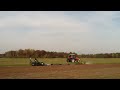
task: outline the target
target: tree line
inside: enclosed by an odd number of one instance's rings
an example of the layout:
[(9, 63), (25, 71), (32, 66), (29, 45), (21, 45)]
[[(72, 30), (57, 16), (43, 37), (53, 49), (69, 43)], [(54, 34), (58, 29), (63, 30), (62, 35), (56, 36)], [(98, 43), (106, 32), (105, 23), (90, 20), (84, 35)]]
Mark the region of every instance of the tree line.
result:
[(36, 58), (66, 58), (68, 54), (69, 53), (61, 52), (52, 52), (54, 51), (49, 52), (51, 51), (39, 50), (30, 49), (26, 49), (22, 50), (24, 49), (20, 49), (16, 51), (11, 51), (13, 50), (5, 52), (4, 54), (0, 54), (0, 57), (4, 57), (13, 58), (31, 58), (29, 57), (33, 58), (31, 57)]
[(24, 49), (18, 49), (20, 50), (13, 51), (13, 50), (5, 52), (4, 54), (0, 54), (0, 57), (15, 58), (31, 58), (29, 57), (33, 58), (37, 57), (35, 58), (65, 58), (69, 55), (67, 54), (74, 53), (80, 58), (120, 58), (120, 53), (107, 53), (93, 54), (82, 54), (78, 55), (77, 53), (73, 52), (65, 53), (67, 52), (56, 52), (52, 51), (38, 50), (30, 49), (26, 49), (22, 50)]

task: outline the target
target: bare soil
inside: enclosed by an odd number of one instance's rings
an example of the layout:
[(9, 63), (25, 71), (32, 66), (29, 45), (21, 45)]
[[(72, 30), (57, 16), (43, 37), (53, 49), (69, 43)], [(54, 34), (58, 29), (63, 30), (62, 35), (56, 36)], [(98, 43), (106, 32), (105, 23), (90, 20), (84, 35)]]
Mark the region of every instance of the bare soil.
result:
[(60, 65), (44, 66), (18, 66), (0, 67), (0, 79), (120, 79), (120, 64), (91, 64), (87, 65)]

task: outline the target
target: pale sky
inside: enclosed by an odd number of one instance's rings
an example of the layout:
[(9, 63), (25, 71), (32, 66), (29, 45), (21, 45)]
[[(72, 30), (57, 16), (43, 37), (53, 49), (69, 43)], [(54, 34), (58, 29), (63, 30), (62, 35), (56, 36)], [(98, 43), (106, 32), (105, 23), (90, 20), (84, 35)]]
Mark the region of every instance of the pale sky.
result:
[(106, 53), (116, 52), (120, 52), (120, 12), (118, 11), (0, 11), (0, 53), (3, 53), (10, 50), (28, 49), (29, 48), (37, 50), (55, 51), (66, 52), (73, 52), (85, 54)]

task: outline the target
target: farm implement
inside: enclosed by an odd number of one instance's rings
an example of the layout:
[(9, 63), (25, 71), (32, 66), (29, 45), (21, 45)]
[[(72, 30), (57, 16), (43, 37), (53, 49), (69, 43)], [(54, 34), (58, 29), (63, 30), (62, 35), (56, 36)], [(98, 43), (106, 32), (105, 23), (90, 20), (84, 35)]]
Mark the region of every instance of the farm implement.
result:
[(46, 64), (43, 62), (38, 61), (36, 58), (33, 60), (30, 58), (30, 65), (33, 66), (47, 66), (49, 64)]
[(30, 58), (30, 65), (33, 66), (43, 66), (56, 65), (63, 65), (61, 64), (47, 64), (43, 62), (38, 61), (36, 58), (33, 60)]

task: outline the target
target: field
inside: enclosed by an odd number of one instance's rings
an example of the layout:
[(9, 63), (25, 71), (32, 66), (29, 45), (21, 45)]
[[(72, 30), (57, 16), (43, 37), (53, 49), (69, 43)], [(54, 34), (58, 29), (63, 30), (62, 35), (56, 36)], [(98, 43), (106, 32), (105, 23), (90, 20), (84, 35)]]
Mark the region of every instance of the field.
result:
[(66, 63), (66, 59), (64, 58), (38, 58), (38, 60), (44, 62), (48, 64), (64, 64), (62, 65), (44, 66), (30, 66), (29, 63), (29, 58), (0, 58), (0, 79), (120, 79), (120, 59), (118, 58), (82, 58), (81, 60), (86, 62), (88, 64), (82, 65), (73, 65), (75, 64), (67, 65)]

